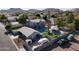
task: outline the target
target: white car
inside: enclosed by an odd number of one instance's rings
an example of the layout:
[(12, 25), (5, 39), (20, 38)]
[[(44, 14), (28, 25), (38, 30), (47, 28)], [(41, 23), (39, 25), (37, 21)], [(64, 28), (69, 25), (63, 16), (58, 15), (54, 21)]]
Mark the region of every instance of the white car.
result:
[(43, 38), (39, 40), (38, 43), (40, 45), (36, 45), (38, 46), (34, 48), (34, 50), (39, 51), (46, 47), (48, 47), (50, 45), (50, 41), (46, 38)]
[(48, 47), (50, 45), (50, 41), (46, 38), (41, 38), (41, 39), (34, 44), (34, 42), (33, 44), (31, 39), (28, 39), (25, 41), (24, 48), (29, 51), (39, 51), (46, 47)]

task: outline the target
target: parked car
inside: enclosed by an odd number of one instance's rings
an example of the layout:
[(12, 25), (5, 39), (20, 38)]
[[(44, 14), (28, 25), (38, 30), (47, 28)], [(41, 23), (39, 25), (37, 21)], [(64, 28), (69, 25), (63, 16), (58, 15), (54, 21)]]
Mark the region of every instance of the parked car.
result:
[(59, 45), (63, 45), (65, 43), (73, 40), (74, 38), (74, 34), (68, 33), (70, 34), (68, 34), (61, 36), (57, 42)]
[(43, 38), (38, 41), (39, 45), (33, 49), (35, 50), (33, 51), (39, 51), (49, 46), (50, 45), (50, 41), (46, 38)]
[(33, 44), (31, 39), (26, 40), (26, 41), (23, 45), (26, 50), (31, 51), (39, 51), (46, 47), (48, 47), (50, 45), (50, 41), (46, 38), (41, 38), (40, 40), (35, 43), (34, 42)]

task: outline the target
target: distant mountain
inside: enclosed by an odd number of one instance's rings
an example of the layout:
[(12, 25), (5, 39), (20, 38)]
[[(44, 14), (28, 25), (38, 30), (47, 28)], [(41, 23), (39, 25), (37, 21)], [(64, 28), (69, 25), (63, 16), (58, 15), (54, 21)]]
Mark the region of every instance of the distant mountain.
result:
[(23, 10), (19, 8), (11, 8), (6, 11), (8, 12), (23, 12)]
[(79, 8), (75, 8), (75, 9), (70, 10), (73, 12), (79, 13)]
[(0, 12), (5, 13), (7, 11), (5, 10), (0, 10)]
[(34, 13), (40, 13), (42, 11), (40, 10), (34, 9), (31, 9), (27, 10), (27, 12)]
[(19, 8), (11, 8), (7, 10), (0, 10), (0, 12), (6, 13), (4, 12), (11, 13), (15, 13), (20, 12), (24, 12), (26, 11)]
[(9, 13), (13, 13), (22, 12), (34, 13), (38, 13), (43, 12), (44, 13), (48, 13), (49, 10), (52, 14), (53, 13), (62, 12), (62, 10), (53, 8), (48, 8), (43, 10), (39, 10), (35, 9), (24, 10), (20, 8), (11, 8), (7, 10), (0, 10), (0, 12), (7, 13), (5, 12)]
[(51, 13), (55, 13), (62, 12), (62, 10), (53, 8), (48, 8), (43, 10), (44, 13), (48, 13), (49, 10), (50, 12)]

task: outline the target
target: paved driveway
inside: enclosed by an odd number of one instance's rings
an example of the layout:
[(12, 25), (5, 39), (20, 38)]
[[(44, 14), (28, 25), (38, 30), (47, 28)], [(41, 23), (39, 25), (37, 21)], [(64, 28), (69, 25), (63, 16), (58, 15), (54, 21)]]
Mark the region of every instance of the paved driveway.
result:
[(0, 51), (16, 51), (17, 50), (10, 38), (6, 35), (4, 34), (5, 30), (4, 25), (0, 23)]

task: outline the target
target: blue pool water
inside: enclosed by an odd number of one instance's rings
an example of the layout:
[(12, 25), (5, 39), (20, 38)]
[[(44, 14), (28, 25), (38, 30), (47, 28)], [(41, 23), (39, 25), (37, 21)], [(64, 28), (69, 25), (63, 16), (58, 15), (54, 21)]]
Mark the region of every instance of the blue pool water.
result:
[(36, 30), (42, 33), (46, 31), (48, 29), (44, 27), (42, 28), (37, 28)]

